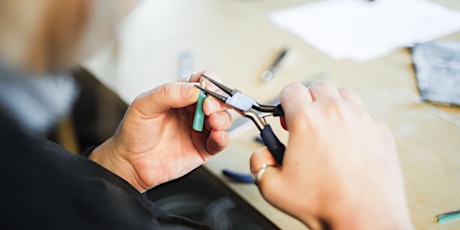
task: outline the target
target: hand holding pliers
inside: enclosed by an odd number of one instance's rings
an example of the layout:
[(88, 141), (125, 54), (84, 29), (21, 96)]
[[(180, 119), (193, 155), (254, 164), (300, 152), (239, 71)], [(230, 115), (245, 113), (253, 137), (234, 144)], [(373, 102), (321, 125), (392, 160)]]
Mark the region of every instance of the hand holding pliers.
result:
[[(229, 106), (240, 114), (251, 119), (259, 130), (262, 139), (264, 143), (268, 148), (277, 163), (281, 165), (285, 150), (285, 146), (280, 141), (274, 133), (270, 125), (266, 122), (265, 117), (270, 116), (284, 116), (284, 112), (280, 104), (276, 106), (272, 105), (264, 105), (259, 103), (251, 97), (247, 96), (236, 89), (232, 89), (212, 79), (205, 75), (202, 75), (205, 79), (209, 81), (225, 92), (229, 96), (222, 95), (204, 88), (198, 85), (196, 87)], [(263, 112), (258, 114), (256, 111)]]

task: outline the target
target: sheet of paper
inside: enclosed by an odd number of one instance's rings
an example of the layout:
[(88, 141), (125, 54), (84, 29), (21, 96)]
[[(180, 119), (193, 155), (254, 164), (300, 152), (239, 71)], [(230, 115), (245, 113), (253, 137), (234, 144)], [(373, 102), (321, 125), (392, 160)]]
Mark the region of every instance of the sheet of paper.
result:
[(282, 28), (295, 34), (308, 43), (325, 53), (336, 59), (351, 59), (357, 61), (365, 61), (382, 56), (402, 47), (410, 46), (415, 43), (426, 42), (451, 33), (460, 29), (460, 12), (431, 2), (427, 0), (378, 0), (371, 2), (363, 0), (323, 0), (273, 12), (270, 16), (271, 20)]

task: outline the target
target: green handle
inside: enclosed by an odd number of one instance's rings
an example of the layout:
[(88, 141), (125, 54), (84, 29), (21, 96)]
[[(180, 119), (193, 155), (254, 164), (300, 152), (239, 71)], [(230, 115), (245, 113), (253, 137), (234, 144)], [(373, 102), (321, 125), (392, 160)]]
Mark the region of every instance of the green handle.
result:
[(440, 223), (446, 222), (460, 217), (460, 210), (459, 210), (457, 211), (456, 211), (440, 214), (437, 217), (437, 222)]

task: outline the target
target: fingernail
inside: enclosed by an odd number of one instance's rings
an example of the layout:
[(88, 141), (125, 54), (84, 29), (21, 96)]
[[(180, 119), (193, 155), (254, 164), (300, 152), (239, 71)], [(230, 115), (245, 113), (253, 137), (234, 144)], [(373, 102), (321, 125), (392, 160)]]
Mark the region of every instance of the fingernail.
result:
[(209, 98), (205, 100), (206, 108), (207, 106), (208, 114), (214, 113), (213, 112), (215, 111), (215, 107), (213, 102), (214, 101)]

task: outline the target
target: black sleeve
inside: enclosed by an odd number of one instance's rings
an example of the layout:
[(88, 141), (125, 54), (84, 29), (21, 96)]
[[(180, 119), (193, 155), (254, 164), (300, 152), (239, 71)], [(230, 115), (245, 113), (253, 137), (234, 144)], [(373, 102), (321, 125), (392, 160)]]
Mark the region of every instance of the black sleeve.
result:
[(92, 153), (95, 148), (97, 148), (97, 146), (93, 146), (86, 148), (82, 153), (81, 151), (80, 155), (85, 157), (88, 158), (91, 153)]
[(2, 189), (0, 195), (3, 211), (0, 229), (210, 229), (206, 226), (184, 218), (171, 215), (165, 212), (148, 199), (145, 195), (140, 193), (124, 180), (101, 166), (85, 157), (70, 153), (58, 145), (44, 140), (40, 141), (12, 135), (8, 133), (6, 142), (3, 142), (3, 155), (0, 167), (2, 178)]

